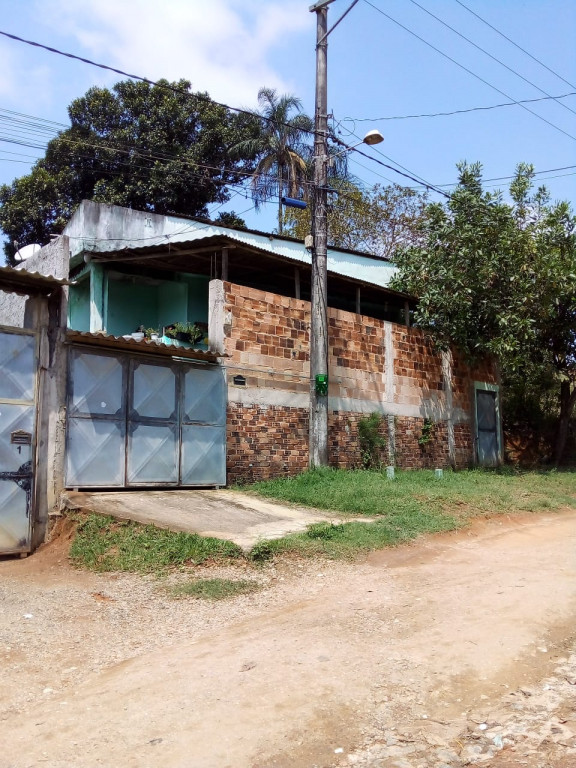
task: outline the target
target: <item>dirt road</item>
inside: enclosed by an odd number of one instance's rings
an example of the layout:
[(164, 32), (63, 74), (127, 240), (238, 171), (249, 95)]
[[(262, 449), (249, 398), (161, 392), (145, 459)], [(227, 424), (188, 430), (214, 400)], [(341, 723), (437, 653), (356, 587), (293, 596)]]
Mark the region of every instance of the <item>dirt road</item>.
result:
[(356, 765), (372, 768), (434, 768), (470, 765), (568, 768), (576, 765), (576, 656), (573, 645), (576, 610), (576, 512), (479, 523), (467, 531), (422, 539), (413, 545), (376, 553), (360, 564), (320, 562), (269, 566), (255, 575), (265, 587), (259, 593), (216, 605), (194, 600), (173, 601), (155, 580), (132, 576), (103, 576), (75, 571), (67, 565), (63, 539), (28, 560), (0, 562), (0, 768), (117, 766), (183, 768), (303, 768)]

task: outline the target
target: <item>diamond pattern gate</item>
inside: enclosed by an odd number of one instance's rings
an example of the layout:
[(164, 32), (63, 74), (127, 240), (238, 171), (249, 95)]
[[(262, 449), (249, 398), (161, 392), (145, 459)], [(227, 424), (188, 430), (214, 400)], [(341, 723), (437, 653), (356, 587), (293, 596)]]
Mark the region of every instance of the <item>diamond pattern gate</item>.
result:
[(211, 486), (225, 484), (226, 394), (224, 374), (220, 367), (160, 361), (132, 356), (90, 352), (75, 347), (71, 354), (69, 389), (66, 486), (73, 487)]
[(2, 330), (0, 334), (0, 554), (30, 552), (34, 466), (36, 406), (37, 339), (34, 333)]

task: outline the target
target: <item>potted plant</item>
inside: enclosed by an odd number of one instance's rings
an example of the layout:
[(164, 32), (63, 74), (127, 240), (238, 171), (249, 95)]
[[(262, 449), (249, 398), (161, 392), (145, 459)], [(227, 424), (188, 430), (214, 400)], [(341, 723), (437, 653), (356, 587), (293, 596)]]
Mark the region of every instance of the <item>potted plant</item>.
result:
[(203, 337), (203, 331), (196, 324), (187, 322), (177, 322), (167, 327), (166, 325), (165, 332), (168, 337), (176, 340), (193, 344), (198, 341)]

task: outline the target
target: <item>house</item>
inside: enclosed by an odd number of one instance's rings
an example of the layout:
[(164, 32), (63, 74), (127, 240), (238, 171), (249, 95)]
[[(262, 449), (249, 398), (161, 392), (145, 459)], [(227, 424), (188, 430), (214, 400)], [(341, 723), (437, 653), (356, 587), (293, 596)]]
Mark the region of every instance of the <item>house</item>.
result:
[[(66, 340), (68, 378), (56, 443), (65, 445), (64, 467), (57, 481), (61, 487), (92, 488), (215, 486), (300, 472), (308, 466), (310, 254), (300, 241), (255, 231), (229, 228), (204, 221), (149, 213), (84, 201), (56, 242), (36, 254), (26, 268), (69, 279)], [(350, 250), (328, 249), (329, 388), (329, 453), (332, 466), (349, 467), (362, 465), (357, 426), (361, 418), (375, 411), (383, 415), (387, 442), (386, 462), (407, 468), (495, 464), (501, 459), (500, 396), (496, 371), (487, 363), (472, 371), (456, 352), (439, 353), (421, 330), (410, 326), (415, 300), (388, 288), (395, 267), (386, 260)], [(203, 335), (193, 344), (174, 341), (166, 331), (176, 323), (194, 323)], [(140, 329), (154, 330), (159, 338), (141, 338)], [(0, 323), (8, 323), (0, 294)]]

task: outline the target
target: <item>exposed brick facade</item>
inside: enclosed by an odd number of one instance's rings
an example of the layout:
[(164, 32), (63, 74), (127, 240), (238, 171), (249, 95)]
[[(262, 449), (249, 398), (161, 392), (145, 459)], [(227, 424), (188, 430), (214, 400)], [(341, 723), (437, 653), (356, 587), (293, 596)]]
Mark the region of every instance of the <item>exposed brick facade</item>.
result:
[[(331, 465), (341, 467), (361, 467), (361, 453), (358, 441), (358, 420), (376, 410), (384, 416), (381, 429), (388, 443), (381, 459), (402, 468), (462, 467), (473, 463), (473, 381), (496, 383), (494, 371), (488, 363), (471, 372), (458, 354), (443, 359), (423, 331), (344, 311), (329, 309), (329, 449)], [(228, 482), (253, 480), (300, 472), (308, 466), (309, 337), (310, 303), (224, 282), (224, 340), (229, 388), (228, 425)], [(425, 421), (433, 424), (429, 442), (421, 441)], [(449, 421), (452, 425), (453, 442), (450, 450)]]

